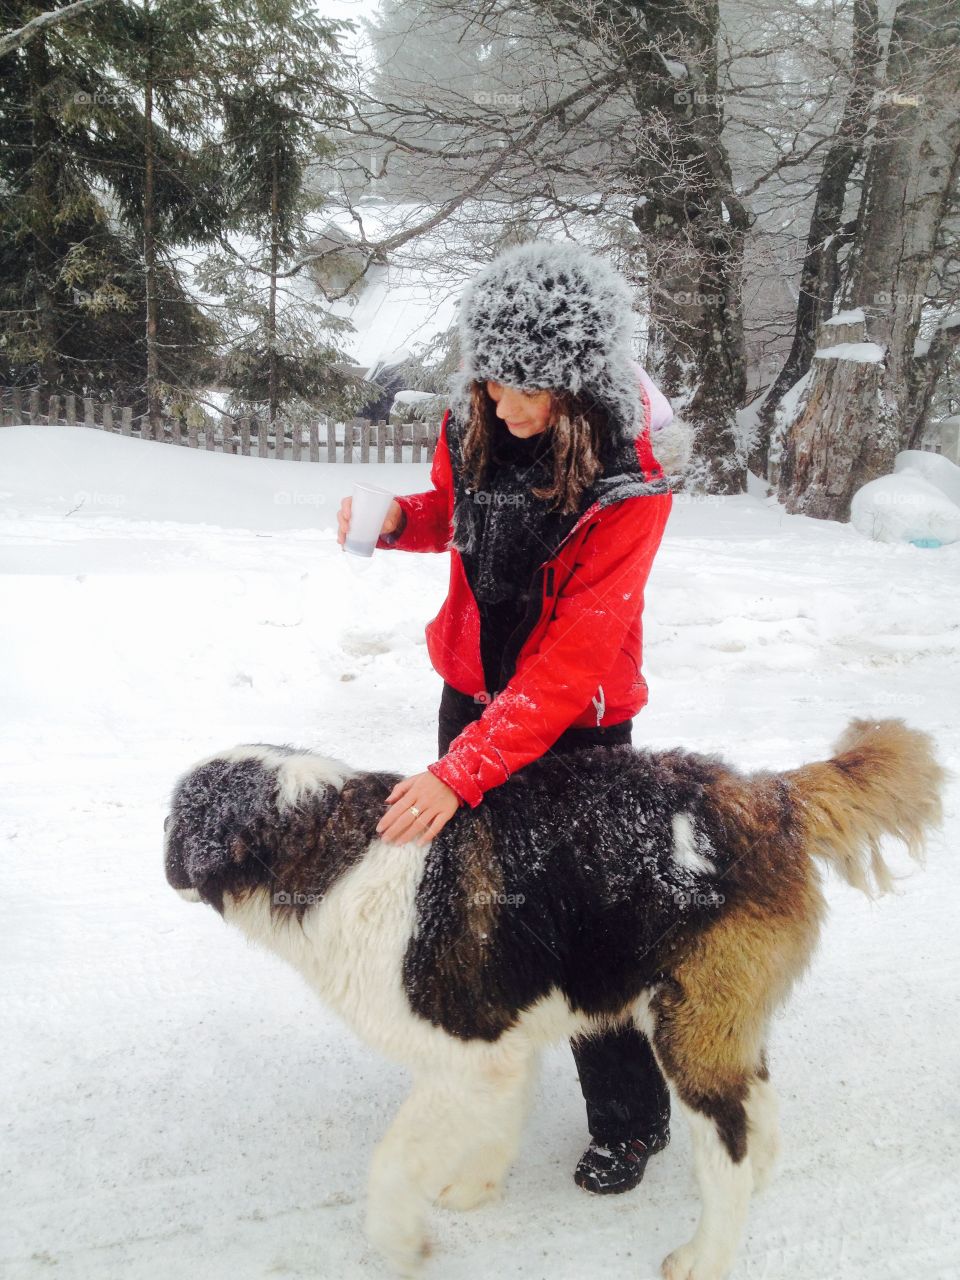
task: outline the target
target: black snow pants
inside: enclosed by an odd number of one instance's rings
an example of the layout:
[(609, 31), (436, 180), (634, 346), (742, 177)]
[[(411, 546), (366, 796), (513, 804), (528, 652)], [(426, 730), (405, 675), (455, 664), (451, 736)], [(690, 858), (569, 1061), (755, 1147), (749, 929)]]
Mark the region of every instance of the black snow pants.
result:
[[(587, 1111), (588, 1128), (592, 1137), (603, 1144), (636, 1138), (649, 1142), (667, 1132), (670, 1115), (670, 1094), (645, 1035), (632, 1024), (599, 1036), (570, 1040)], [(463, 728), (482, 714), (485, 706), (444, 682), (439, 711), (438, 752), (442, 757)], [(570, 727), (549, 748), (556, 753), (599, 744), (615, 745), (632, 741), (632, 719), (616, 725), (603, 727)]]

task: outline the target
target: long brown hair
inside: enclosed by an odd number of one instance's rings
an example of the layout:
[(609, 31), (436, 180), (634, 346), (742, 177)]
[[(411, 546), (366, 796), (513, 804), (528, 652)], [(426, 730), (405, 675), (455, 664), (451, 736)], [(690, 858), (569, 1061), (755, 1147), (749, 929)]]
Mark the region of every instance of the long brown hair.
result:
[[(550, 389), (551, 399), (547, 431), (552, 433), (553, 478), (549, 486), (530, 489), (535, 497), (554, 500), (550, 507), (566, 514), (578, 511), (583, 492), (603, 469), (600, 457), (603, 440), (610, 429), (607, 411), (602, 405), (562, 389)], [(474, 380), (471, 385), (471, 404), (470, 419), (464, 434), (461, 448), (464, 477), (473, 488), (482, 488), (486, 481), (493, 435), (500, 428), (494, 402), (487, 391), (485, 381)]]

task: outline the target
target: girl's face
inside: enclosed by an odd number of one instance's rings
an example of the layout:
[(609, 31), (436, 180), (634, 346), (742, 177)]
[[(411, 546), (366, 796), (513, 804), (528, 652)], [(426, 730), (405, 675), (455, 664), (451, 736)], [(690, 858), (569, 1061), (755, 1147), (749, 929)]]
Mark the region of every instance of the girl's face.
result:
[(549, 390), (525, 391), (487, 380), (486, 390), (496, 405), (497, 416), (502, 419), (512, 435), (522, 438), (527, 438), (545, 431), (549, 424), (551, 397)]

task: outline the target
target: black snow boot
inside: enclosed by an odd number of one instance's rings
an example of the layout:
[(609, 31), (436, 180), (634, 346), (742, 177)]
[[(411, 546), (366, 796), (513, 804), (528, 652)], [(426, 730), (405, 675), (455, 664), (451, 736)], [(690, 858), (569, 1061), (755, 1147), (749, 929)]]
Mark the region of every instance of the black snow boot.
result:
[(593, 1139), (581, 1158), (574, 1173), (574, 1179), (578, 1186), (594, 1194), (617, 1194), (631, 1190), (642, 1181), (649, 1156), (665, 1149), (670, 1139), (669, 1128), (646, 1142), (638, 1138), (604, 1144)]

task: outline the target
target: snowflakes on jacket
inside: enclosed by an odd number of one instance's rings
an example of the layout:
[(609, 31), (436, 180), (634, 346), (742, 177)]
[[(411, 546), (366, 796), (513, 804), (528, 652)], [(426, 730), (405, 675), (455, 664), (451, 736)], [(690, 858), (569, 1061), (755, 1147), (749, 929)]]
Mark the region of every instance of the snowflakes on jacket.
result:
[(396, 497), (404, 516), (399, 532), (378, 540), (377, 548), (421, 552), (450, 552), (450, 585), (445, 603), (424, 630), (433, 667), (448, 684), (486, 704), (484, 712), (455, 738), (444, 757), (427, 766), (473, 808), (482, 801), (484, 793), (545, 753), (567, 727), (616, 724), (634, 715), (647, 703), (648, 689), (641, 672), (643, 598), (645, 585), (672, 506), (672, 493), (650, 444), (651, 399), (636, 366), (647, 426), (633, 438), (617, 439), (614, 463), (594, 482), (581, 515), (555, 546), (545, 551), (530, 587), (530, 609), (519, 650), (510, 656), (513, 673), (505, 687), (491, 698), (486, 686), (480, 650), (480, 616), (457, 544), (464, 528), (454, 514), (466, 488), (459, 467), (459, 436), (463, 426), (449, 409), (444, 417), (431, 469), (432, 490)]

